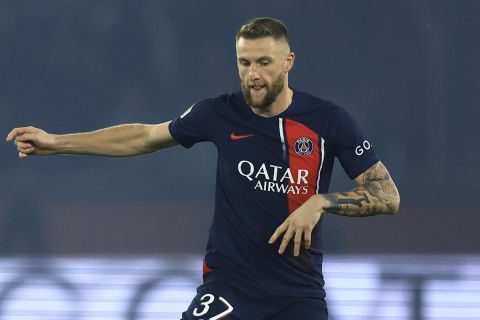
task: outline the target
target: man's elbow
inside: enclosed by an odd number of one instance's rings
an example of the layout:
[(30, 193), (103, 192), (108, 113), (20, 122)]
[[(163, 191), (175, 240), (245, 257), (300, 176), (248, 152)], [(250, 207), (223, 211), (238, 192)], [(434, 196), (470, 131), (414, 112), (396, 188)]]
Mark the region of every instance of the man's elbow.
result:
[(400, 197), (399, 192), (393, 180), (389, 179), (388, 181), (385, 181), (382, 185), (384, 193), (383, 194), (384, 199), (387, 205), (386, 207), (387, 207), (388, 214), (395, 214), (399, 212), (400, 204)]
[(400, 198), (401, 197), (397, 196), (392, 199), (387, 207), (388, 207), (388, 214), (396, 214), (399, 212), (400, 204)]

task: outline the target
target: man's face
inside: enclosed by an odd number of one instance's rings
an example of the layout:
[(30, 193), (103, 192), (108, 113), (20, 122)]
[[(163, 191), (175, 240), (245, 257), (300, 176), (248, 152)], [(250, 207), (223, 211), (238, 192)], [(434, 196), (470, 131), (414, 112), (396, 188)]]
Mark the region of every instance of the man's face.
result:
[(290, 51), (288, 45), (285, 40), (280, 39), (276, 40), (272, 37), (263, 37), (265, 38), (251, 39), (239, 38), (236, 44), (237, 62), (242, 90), (246, 101), (252, 108), (265, 109), (269, 107), (276, 99), (278, 95), (284, 88), (285, 76), (289, 69), (287, 60), (290, 55)]

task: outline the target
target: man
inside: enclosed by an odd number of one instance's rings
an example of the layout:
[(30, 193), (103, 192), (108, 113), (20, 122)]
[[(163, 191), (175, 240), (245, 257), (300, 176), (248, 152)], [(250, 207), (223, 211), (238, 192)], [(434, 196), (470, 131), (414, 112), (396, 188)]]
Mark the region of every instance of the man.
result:
[[(32, 127), (16, 128), (9, 133), (7, 141), (15, 140), (20, 159), (33, 155), (48, 155), (61, 153), (112, 156), (129, 156), (147, 153), (179, 144), (188, 148), (199, 141), (211, 141), (216, 145), (218, 152), (217, 185), (215, 211), (203, 264), (204, 280), (190, 306), (181, 319), (263, 319), (286, 320), (290, 319), (319, 320), (328, 319), (322, 273), (321, 216), (326, 212), (346, 216), (359, 217), (398, 212), (399, 194), (386, 168), (377, 158), (370, 143), (364, 136), (346, 111), (332, 103), (293, 89), (288, 84), (288, 75), (294, 64), (295, 56), (290, 49), (286, 27), (280, 21), (269, 18), (258, 18), (245, 23), (237, 33), (236, 42), (237, 61), (242, 91), (198, 102), (176, 120), (155, 125), (127, 124), (85, 133), (56, 135)], [(335, 156), (339, 158), (343, 168), (357, 185), (352, 191), (341, 193), (327, 193)]]

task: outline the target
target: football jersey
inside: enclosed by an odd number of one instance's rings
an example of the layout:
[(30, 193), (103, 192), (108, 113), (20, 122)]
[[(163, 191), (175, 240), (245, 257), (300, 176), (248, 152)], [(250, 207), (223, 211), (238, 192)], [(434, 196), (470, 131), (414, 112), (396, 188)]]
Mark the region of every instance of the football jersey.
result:
[(330, 102), (300, 91), (294, 90), (291, 104), (283, 113), (270, 117), (256, 115), (245, 101), (241, 91), (204, 100), (195, 104), (182, 115), (170, 123), (169, 130), (174, 139), (187, 149), (197, 142), (208, 141), (215, 143), (218, 153), (214, 218), (210, 228), (204, 263), (204, 272), (209, 272), (217, 279), (236, 282), (240, 285), (245, 282), (279, 294), (324, 296), (322, 268), (323, 253), (321, 235), (322, 218), (313, 230), (311, 248), (306, 251), (302, 245), (299, 257), (293, 256), (293, 238), (284, 254), (280, 255), (278, 250), (283, 234), (273, 245), (267, 242), (280, 224), (312, 195), (328, 192), (335, 157), (337, 157), (348, 176), (353, 179), (378, 161), (372, 147), (350, 115), (342, 108)]

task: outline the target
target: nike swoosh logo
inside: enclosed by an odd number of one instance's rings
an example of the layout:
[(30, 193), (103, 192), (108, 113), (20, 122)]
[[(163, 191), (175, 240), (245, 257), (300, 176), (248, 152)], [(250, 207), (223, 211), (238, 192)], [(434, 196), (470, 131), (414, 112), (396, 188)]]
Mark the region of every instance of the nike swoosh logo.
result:
[(254, 136), (254, 134), (240, 135), (236, 135), (235, 132), (232, 132), (230, 136), (230, 139), (233, 140), (239, 140), (247, 138)]

